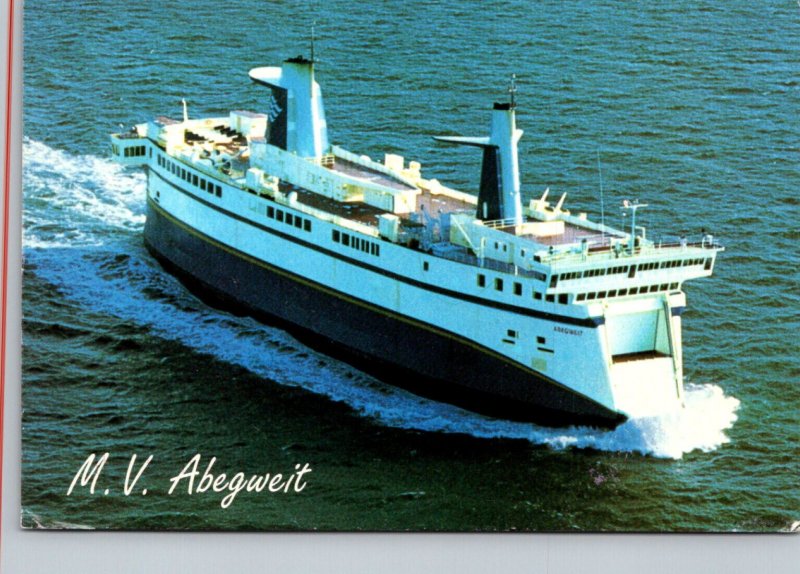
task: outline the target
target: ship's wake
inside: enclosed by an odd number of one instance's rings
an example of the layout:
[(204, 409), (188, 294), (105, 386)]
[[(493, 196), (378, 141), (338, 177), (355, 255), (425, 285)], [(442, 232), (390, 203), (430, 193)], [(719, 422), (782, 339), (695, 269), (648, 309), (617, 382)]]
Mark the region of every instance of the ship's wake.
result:
[(578, 427), (551, 429), (529, 424), (492, 419), (387, 386), (345, 364), (312, 351), (281, 330), (207, 307), (185, 291), (179, 282), (165, 273), (146, 253), (141, 242), (145, 182), (141, 174), (126, 171), (109, 161), (95, 157), (70, 155), (28, 139), (23, 147), (25, 199), (24, 222), (24, 252), (26, 263), (35, 266), (35, 273), (55, 286), (66, 297), (100, 313), (147, 327), (152, 335), (179, 342), (194, 351), (206, 353), (281, 384), (297, 386), (347, 404), (356, 411), (387, 426), (436, 432), (461, 433), (481, 438), (521, 439), (558, 449), (585, 448), (617, 452), (636, 452), (653, 456), (677, 459), (694, 450), (710, 451), (729, 441), (725, 431), (735, 422), (739, 400), (725, 396), (721, 388), (712, 384), (687, 384), (685, 408), (673, 415), (630, 420), (612, 431)]

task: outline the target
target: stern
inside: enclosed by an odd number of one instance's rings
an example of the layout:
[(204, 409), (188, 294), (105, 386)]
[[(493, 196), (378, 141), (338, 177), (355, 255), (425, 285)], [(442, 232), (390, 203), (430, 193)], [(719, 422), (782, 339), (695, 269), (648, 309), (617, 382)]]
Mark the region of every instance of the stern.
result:
[(605, 333), (611, 386), (616, 410), (634, 418), (658, 415), (679, 410), (683, 405), (683, 378), (681, 348), (681, 314), (686, 298), (681, 292), (654, 298), (640, 299), (605, 305)]

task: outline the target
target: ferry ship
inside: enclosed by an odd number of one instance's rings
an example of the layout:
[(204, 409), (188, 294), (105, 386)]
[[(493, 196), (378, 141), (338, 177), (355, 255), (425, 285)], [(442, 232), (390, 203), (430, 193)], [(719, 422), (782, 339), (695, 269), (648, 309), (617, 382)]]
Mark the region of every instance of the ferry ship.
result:
[(711, 275), (720, 247), (711, 236), (655, 243), (635, 221), (639, 203), (625, 202), (631, 228), (616, 229), (565, 209), (565, 194), (551, 202), (548, 190), (523, 203), (520, 183), (517, 144), (523, 132), (516, 127), (514, 90), (509, 102), (493, 104), (488, 137), (437, 137), (441, 143), (479, 147), (483, 162), (476, 194), (456, 190), (423, 176), (421, 163), (388, 153), (380, 162), (330, 143), (322, 98), (312, 60), (297, 56), (279, 66), (251, 69), (250, 79), (266, 89), (263, 112), (233, 111), (226, 117), (190, 119), (184, 102), (183, 119), (157, 118), (110, 137), (112, 153), (122, 164), (147, 168), (147, 214), (144, 237), (147, 250), (190, 288), (263, 320), (282, 325), (388, 383), (493, 416), (557, 426), (590, 425), (613, 427), (631, 417), (655, 416), (683, 407), (681, 314), (685, 307), (684, 281)]

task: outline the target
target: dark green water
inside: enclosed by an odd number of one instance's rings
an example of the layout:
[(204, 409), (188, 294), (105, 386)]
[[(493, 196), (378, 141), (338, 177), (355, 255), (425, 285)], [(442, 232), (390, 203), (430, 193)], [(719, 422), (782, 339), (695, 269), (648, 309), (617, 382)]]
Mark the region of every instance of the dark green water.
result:
[[(510, 530), (780, 530), (800, 519), (798, 287), (798, 187), (800, 183), (800, 8), (792, 2), (749, 3), (489, 2), (322, 3), (69, 1), (28, 0), (25, 5), (23, 525), (131, 529)], [(491, 420), (395, 390), (302, 345), (276, 328), (207, 308), (152, 262), (141, 245), (145, 185), (142, 174), (120, 169), (107, 159), (107, 133), (162, 113), (178, 117), (183, 96), (196, 117), (263, 107), (264, 93), (248, 81), (247, 70), (307, 52), (309, 28), (316, 19), (318, 68), (332, 141), (377, 158), (388, 151), (421, 161), (426, 174), (458, 188), (475, 189), (480, 158), (432, 142), (430, 135), (445, 133), (483, 134), (492, 101), (504, 98), (509, 73), (517, 73), (523, 194), (568, 191), (570, 208), (599, 214), (597, 155), (601, 157), (608, 219), (619, 224), (617, 204), (630, 197), (650, 203), (642, 218), (651, 235), (711, 230), (726, 247), (713, 278), (687, 284), (689, 309), (684, 316), (684, 356), (689, 402), (685, 418), (635, 422), (610, 433), (587, 429), (553, 429)], [(168, 494), (173, 479), (196, 453), (203, 455), (200, 471), (216, 456), (215, 473), (293, 473), (296, 464), (310, 464), (306, 487), (299, 493), (240, 492), (226, 510), (219, 506), (224, 493), (187, 493), (185, 481)], [(111, 453), (94, 496), (85, 487), (65, 495), (75, 474), (90, 453)], [(154, 458), (129, 497), (121, 491), (131, 455)]]

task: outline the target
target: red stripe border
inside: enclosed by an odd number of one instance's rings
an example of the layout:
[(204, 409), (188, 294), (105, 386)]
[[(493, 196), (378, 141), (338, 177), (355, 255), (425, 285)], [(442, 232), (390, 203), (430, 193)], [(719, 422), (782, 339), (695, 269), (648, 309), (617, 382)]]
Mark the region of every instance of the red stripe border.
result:
[(2, 494), (4, 461), (3, 457), (4, 401), (5, 395), (7, 327), (8, 292), (8, 249), (10, 212), (9, 205), (10, 200), (11, 134), (12, 78), (14, 60), (14, 0), (8, 0), (7, 82), (5, 108), (5, 139), (3, 197), (3, 221), (2, 225), (3, 233), (2, 280), (3, 295), (0, 312), (0, 552), (2, 548)]

